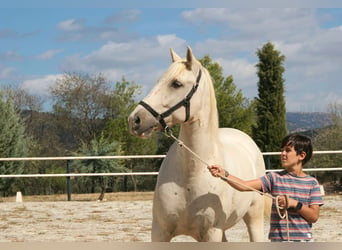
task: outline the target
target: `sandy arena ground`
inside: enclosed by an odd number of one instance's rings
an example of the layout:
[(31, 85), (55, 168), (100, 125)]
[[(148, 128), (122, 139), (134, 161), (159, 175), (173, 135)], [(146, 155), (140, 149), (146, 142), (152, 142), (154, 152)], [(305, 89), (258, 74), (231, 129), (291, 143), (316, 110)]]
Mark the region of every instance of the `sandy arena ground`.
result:
[[(150, 242), (152, 202), (150, 198), (143, 198), (143, 195), (137, 195), (133, 200), (117, 199), (100, 202), (94, 201), (25, 201), (25, 196), (23, 202), (8, 201), (0, 200), (0, 242)], [(333, 196), (325, 196), (325, 204), (321, 209), (321, 215), (319, 221), (313, 225), (313, 231), (315, 242), (342, 242), (342, 195), (335, 195)], [(230, 242), (248, 242), (248, 236), (244, 225), (242, 222), (226, 232), (227, 238)], [(184, 236), (179, 236), (173, 240), (178, 242), (193, 241), (191, 238)], [(268, 223), (266, 223), (265, 230), (265, 241), (267, 241)]]

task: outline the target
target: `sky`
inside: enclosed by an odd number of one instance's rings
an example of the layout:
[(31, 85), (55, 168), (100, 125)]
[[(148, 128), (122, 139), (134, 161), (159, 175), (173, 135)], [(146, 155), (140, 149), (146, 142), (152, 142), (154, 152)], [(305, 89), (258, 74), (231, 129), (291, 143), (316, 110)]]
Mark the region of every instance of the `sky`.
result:
[(26, 89), (33, 94), (49, 97), (49, 89), (64, 72), (79, 72), (93, 75), (102, 74), (113, 84), (125, 78), (142, 86), (144, 95), (154, 86), (161, 75), (171, 63), (169, 49), (173, 48), (181, 57), (185, 56), (187, 46), (191, 47), (195, 56), (199, 58), (208, 55), (222, 66), (224, 77), (232, 75), (236, 86), (247, 98), (252, 99), (258, 95), (256, 67), (258, 60), (256, 53), (265, 43), (271, 42), (280, 53), (285, 56), (284, 66), (285, 92), (286, 108), (288, 112), (328, 112), (328, 105), (335, 103), (342, 104), (342, 8), (324, 8), (295, 6), (290, 8), (268, 7), (243, 7), (239, 6), (219, 8), (186, 6), (181, 8), (157, 8), (125, 5), (119, 8), (104, 5), (95, 7), (88, 5), (84, 7), (63, 5), (57, 6), (42, 6), (38, 0), (31, 6), (10, 5), (0, 8), (0, 85), (11, 85)]

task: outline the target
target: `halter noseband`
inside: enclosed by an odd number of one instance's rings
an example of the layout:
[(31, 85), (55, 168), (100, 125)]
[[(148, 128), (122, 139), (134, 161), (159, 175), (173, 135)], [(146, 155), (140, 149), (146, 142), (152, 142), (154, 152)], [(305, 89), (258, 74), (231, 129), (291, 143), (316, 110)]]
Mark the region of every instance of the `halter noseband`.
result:
[(199, 82), (201, 78), (201, 68), (196, 79), (196, 83), (189, 92), (185, 98), (176, 104), (166, 111), (161, 114), (160, 114), (156, 111), (149, 105), (145, 102), (140, 100), (139, 104), (141, 105), (153, 115), (159, 122), (162, 126), (165, 131), (168, 127), (164, 119), (165, 118), (184, 105), (186, 113), (185, 120), (184, 122), (188, 121), (190, 116), (190, 101), (192, 97), (196, 91), (199, 85)]

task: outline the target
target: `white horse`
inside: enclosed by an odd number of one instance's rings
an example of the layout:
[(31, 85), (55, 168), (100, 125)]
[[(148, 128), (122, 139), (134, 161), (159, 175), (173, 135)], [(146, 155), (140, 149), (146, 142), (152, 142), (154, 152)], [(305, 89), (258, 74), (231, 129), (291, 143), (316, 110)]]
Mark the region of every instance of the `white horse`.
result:
[(239, 130), (228, 128), (218, 128), (218, 119), (215, 95), (211, 78), (208, 72), (194, 56), (190, 48), (188, 46), (186, 58), (182, 59), (171, 49), (172, 63), (149, 94), (140, 103), (129, 116), (129, 123), (131, 132), (141, 137), (147, 137), (155, 131), (165, 129), (177, 123), (181, 123), (179, 138), (182, 142), (200, 157), (201, 161), (179, 144), (175, 142), (171, 147), (160, 168), (153, 201), (152, 241), (169, 241), (177, 235), (185, 235), (193, 237), (196, 241), (226, 241), (225, 230), (230, 228), (242, 219), (246, 223), (251, 241), (264, 241), (264, 199), (261, 195), (254, 192), (238, 192), (220, 179), (212, 177), (203, 161), (212, 164), (219, 164), (236, 176), (245, 179), (257, 178), (265, 173), (264, 161), (261, 152), (251, 138)]

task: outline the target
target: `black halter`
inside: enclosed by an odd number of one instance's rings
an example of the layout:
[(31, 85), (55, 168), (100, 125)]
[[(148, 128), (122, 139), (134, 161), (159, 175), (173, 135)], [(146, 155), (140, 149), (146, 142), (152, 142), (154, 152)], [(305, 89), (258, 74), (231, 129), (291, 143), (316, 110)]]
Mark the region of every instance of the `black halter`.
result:
[(183, 106), (185, 107), (186, 114), (185, 118), (185, 122), (188, 121), (190, 114), (190, 101), (193, 95), (196, 91), (198, 87), (200, 79), (201, 79), (201, 68), (196, 79), (196, 83), (192, 88), (185, 98), (172, 107), (166, 111), (164, 113), (160, 114), (156, 111), (149, 105), (145, 102), (140, 100), (139, 104), (141, 105), (147, 110), (157, 119), (164, 129), (165, 131), (168, 127), (164, 119), (165, 118), (170, 115), (176, 110)]

